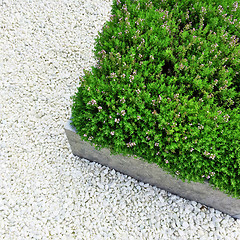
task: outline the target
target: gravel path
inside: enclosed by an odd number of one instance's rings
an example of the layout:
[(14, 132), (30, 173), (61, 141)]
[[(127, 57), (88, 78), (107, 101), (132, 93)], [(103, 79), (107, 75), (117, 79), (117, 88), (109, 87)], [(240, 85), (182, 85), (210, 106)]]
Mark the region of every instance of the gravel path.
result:
[(203, 208), (201, 204), (183, 199), (167, 192), (137, 181), (107, 168), (72, 155), (64, 130), (64, 125), (70, 116), (71, 96), (75, 93), (79, 84), (78, 78), (83, 72), (83, 68), (89, 69), (94, 63), (92, 51), (95, 37), (105, 21), (109, 18), (112, 2), (108, 0), (43, 0), (39, 1), (23, 0), (1, 0), (0, 5), (0, 239), (14, 240), (43, 239), (91, 239), (127, 239), (151, 239), (155, 240), (160, 239), (207, 239), (240, 239), (240, 220), (235, 220), (229, 216), (211, 208)]

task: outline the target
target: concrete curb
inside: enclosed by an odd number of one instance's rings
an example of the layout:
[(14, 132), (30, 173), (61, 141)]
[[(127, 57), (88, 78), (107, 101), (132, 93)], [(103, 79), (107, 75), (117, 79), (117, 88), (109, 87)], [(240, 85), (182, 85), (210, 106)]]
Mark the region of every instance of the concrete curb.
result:
[(235, 218), (240, 219), (240, 199), (236, 199), (228, 196), (224, 193), (218, 190), (212, 189), (208, 183), (184, 182), (182, 180), (178, 179), (167, 173), (155, 164), (151, 164), (143, 161), (137, 158), (124, 156), (122, 154), (116, 155), (110, 155), (110, 149), (104, 148), (99, 151), (97, 150), (87, 142), (82, 140), (80, 136), (76, 133), (76, 129), (70, 125), (71, 121), (70, 119), (65, 126), (65, 131), (73, 154), (85, 159), (96, 162), (134, 178), (145, 183), (155, 186), (189, 200), (198, 202), (227, 214)]

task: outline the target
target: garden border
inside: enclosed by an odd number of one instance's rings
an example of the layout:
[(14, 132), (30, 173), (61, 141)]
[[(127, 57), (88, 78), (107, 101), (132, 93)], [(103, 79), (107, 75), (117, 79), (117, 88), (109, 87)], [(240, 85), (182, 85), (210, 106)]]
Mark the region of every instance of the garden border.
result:
[(240, 219), (240, 199), (233, 198), (218, 190), (212, 188), (207, 182), (203, 183), (192, 182), (188, 183), (174, 177), (160, 168), (157, 164), (145, 162), (137, 158), (124, 156), (122, 154), (116, 155), (110, 155), (109, 149), (105, 148), (101, 149), (100, 151), (96, 149), (89, 143), (82, 140), (80, 136), (76, 133), (76, 129), (70, 124), (72, 120), (68, 120), (65, 126), (65, 132), (73, 154), (87, 160), (96, 162), (134, 178), (145, 183), (155, 186), (186, 199), (198, 202), (227, 214), (236, 219)]

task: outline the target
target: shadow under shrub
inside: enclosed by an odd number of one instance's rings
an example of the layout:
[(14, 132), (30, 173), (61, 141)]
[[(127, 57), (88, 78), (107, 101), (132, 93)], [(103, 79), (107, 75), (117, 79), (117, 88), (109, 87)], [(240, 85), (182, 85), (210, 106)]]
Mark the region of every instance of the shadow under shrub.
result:
[(134, 155), (147, 161), (156, 163), (163, 169), (185, 181), (209, 182), (212, 186), (234, 197), (240, 198), (240, 76), (240, 21), (240, 8), (237, 2), (231, 1), (213, 1), (204, 2), (192, 1), (174, 1), (118, 0), (113, 2), (111, 17), (97, 37), (94, 52), (97, 65), (92, 67), (92, 71), (84, 71), (84, 76), (80, 78), (80, 87), (73, 97), (72, 116), (72, 123), (83, 140), (88, 141), (99, 150), (105, 147), (110, 148), (112, 154)]

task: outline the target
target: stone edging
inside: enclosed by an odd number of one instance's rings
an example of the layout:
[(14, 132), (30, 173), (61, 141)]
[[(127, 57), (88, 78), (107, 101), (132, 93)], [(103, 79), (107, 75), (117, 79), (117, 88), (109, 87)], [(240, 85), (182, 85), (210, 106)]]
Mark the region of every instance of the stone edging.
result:
[(106, 148), (104, 148), (99, 151), (97, 150), (87, 142), (82, 140), (76, 132), (75, 128), (70, 125), (71, 121), (70, 119), (65, 126), (65, 131), (73, 154), (85, 159), (96, 162), (134, 178), (145, 183), (155, 186), (189, 200), (198, 202), (207, 206), (211, 207), (224, 213), (228, 214), (234, 218), (240, 219), (240, 199), (236, 199), (228, 196), (224, 193), (218, 190), (212, 189), (208, 182), (202, 183), (193, 182), (189, 183), (176, 178), (164, 171), (155, 164), (151, 164), (132, 157), (123, 156), (122, 154), (116, 155), (110, 155), (110, 151)]

